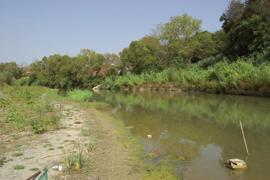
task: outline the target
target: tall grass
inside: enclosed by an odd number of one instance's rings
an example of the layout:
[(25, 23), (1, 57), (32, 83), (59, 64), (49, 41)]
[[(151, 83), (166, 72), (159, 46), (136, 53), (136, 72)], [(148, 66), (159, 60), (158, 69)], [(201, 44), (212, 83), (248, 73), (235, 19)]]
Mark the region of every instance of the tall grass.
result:
[(93, 93), (91, 91), (87, 90), (80, 90), (76, 89), (74, 90), (68, 91), (67, 93), (67, 97), (72, 100), (81, 101), (86, 101), (90, 99), (92, 97)]
[(219, 92), (224, 92), (228, 90), (242, 90), (265, 91), (270, 91), (270, 65), (266, 64), (260, 66), (256, 66), (249, 62), (244, 59), (238, 59), (238, 61), (231, 63), (224, 61), (219, 62), (212, 66), (205, 68), (195, 65), (182, 69), (171, 68), (160, 72), (153, 72), (143, 73), (139, 75), (131, 74), (130, 73), (126, 75), (117, 77), (110, 77), (106, 78), (104, 84), (106, 88), (110, 89), (133, 88), (139, 87), (143, 86), (147, 84), (151, 84), (157, 86), (161, 86), (162, 84), (169, 83), (174, 86), (179, 87), (186, 89), (213, 90)]
[[(11, 132), (15, 130), (20, 131), (26, 130), (27, 131), (31, 131), (35, 133), (41, 133), (58, 128), (60, 117), (57, 111), (53, 108), (48, 96), (48, 92), (56, 94), (56, 91), (41, 87), (14, 86), (4, 86), (3, 91), (4, 96), (0, 98), (0, 106), (3, 111), (3, 119), (0, 119), (0, 125), (4, 124), (6, 131)], [(4, 118), (5, 122), (3, 122)], [(1, 131), (4, 129), (0, 129)]]

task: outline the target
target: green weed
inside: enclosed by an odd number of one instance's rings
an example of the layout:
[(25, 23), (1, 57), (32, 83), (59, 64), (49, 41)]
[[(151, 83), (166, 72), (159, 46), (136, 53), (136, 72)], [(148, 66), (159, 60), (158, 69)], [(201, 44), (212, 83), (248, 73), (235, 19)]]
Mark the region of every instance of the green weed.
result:
[(72, 100), (81, 101), (86, 101), (90, 99), (92, 97), (93, 93), (91, 91), (85, 90), (72, 90), (67, 92), (67, 97)]
[(65, 159), (65, 168), (66, 166), (67, 170), (71, 170), (73, 169), (77, 170), (81, 170), (85, 162), (85, 158), (82, 151), (80, 147), (78, 147), (80, 148), (76, 151), (71, 152)]
[(18, 157), (23, 155), (23, 153), (19, 152), (17, 152), (11, 155), (14, 157)]
[(15, 170), (21, 170), (25, 168), (25, 166), (21, 165), (16, 165), (12, 168)]

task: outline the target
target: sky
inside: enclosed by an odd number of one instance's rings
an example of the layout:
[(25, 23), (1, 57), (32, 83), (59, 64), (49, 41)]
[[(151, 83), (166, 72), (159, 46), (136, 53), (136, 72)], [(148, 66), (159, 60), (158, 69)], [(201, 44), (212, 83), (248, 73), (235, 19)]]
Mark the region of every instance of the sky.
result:
[(29, 64), (35, 60), (40, 59), (44, 56), (48, 56), (54, 54), (67, 54), (73, 56), (79, 53), (80, 49), (85, 48), (89, 48), (101, 53), (117, 53), (129, 45), (131, 41), (139, 39), (146, 35), (151, 33), (155, 26), (161, 23), (165, 23), (169, 21), (170, 17), (186, 13), (194, 17), (202, 20), (202, 29), (213, 32), (221, 28), (221, 22), (219, 22), (219, 18), (228, 6), (229, 0), (0, 0), (0, 62), (15, 61), (22, 65)]

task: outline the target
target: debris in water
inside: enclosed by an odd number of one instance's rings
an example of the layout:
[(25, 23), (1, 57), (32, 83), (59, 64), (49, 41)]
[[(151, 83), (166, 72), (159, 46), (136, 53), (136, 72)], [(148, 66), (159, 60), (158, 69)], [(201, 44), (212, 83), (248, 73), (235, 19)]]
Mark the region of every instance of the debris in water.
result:
[(236, 159), (230, 159), (226, 161), (227, 168), (228, 167), (232, 169), (243, 169), (247, 168), (247, 166), (246, 162), (242, 161), (244, 160)]

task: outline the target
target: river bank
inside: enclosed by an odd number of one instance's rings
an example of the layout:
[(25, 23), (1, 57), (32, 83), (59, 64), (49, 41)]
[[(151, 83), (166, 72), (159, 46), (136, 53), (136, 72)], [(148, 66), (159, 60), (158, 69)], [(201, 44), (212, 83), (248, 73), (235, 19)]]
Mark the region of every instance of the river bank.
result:
[[(120, 122), (109, 117), (110, 109), (107, 104), (86, 102), (73, 101), (57, 96), (56, 91), (42, 88), (43, 93), (47, 93), (47, 100), (59, 117), (58, 127), (54, 129), (49, 129), (41, 133), (36, 133), (28, 128), (24, 123), (25, 129), (13, 129), (13, 124), (6, 121), (6, 109), (1, 114), (0, 119), (1, 125), (5, 124), (5, 126), (1, 126), (0, 137), (1, 137), (0, 158), (0, 179), (25, 179), (41, 169), (48, 168), (48, 175), (50, 179), (133, 179), (142, 179), (145, 172), (142, 171), (139, 158), (140, 148), (133, 138), (129, 135), (128, 130)], [(55, 171), (51, 169), (56, 165), (64, 168), (59, 171)], [(24, 114), (23, 118), (31, 117), (31, 114)], [(30, 87), (32, 92), (38, 89)], [(2, 128), (9, 127), (9, 132)], [(16, 113), (22, 115), (19, 109)], [(28, 110), (25, 107), (23, 111)], [(48, 123), (47, 120), (44, 124)]]
[(266, 64), (267, 65), (256, 66), (252, 63), (241, 61), (240, 60), (229, 64), (226, 62), (220, 62), (212, 66), (205, 68), (196, 65), (183, 68), (171, 68), (158, 72), (146, 72), (139, 74), (134, 74), (128, 73), (124, 75), (111, 77), (106, 78), (103, 84), (103, 88), (113, 90), (120, 90), (145, 91), (149, 90), (162, 91), (194, 91), (218, 94), (247, 95), (245, 96), (263, 96), (270, 97), (270, 76), (269, 72), (270, 66)]
[[(121, 87), (119, 90), (123, 92), (148, 92), (146, 91), (153, 92), (172, 92), (179, 93), (183, 92), (200, 93), (217, 94), (226, 95), (237, 95), (246, 96), (265, 97), (270, 97), (270, 90), (265, 89), (257, 90), (236, 89), (228, 89), (224, 90), (214, 89), (198, 89), (194, 87), (188, 87), (190, 88), (185, 87), (181, 87), (181, 86), (170, 83), (166, 83), (164, 84), (145, 84), (141, 86), (133, 87)], [(111, 90), (109, 89), (103, 88), (102, 90)]]

